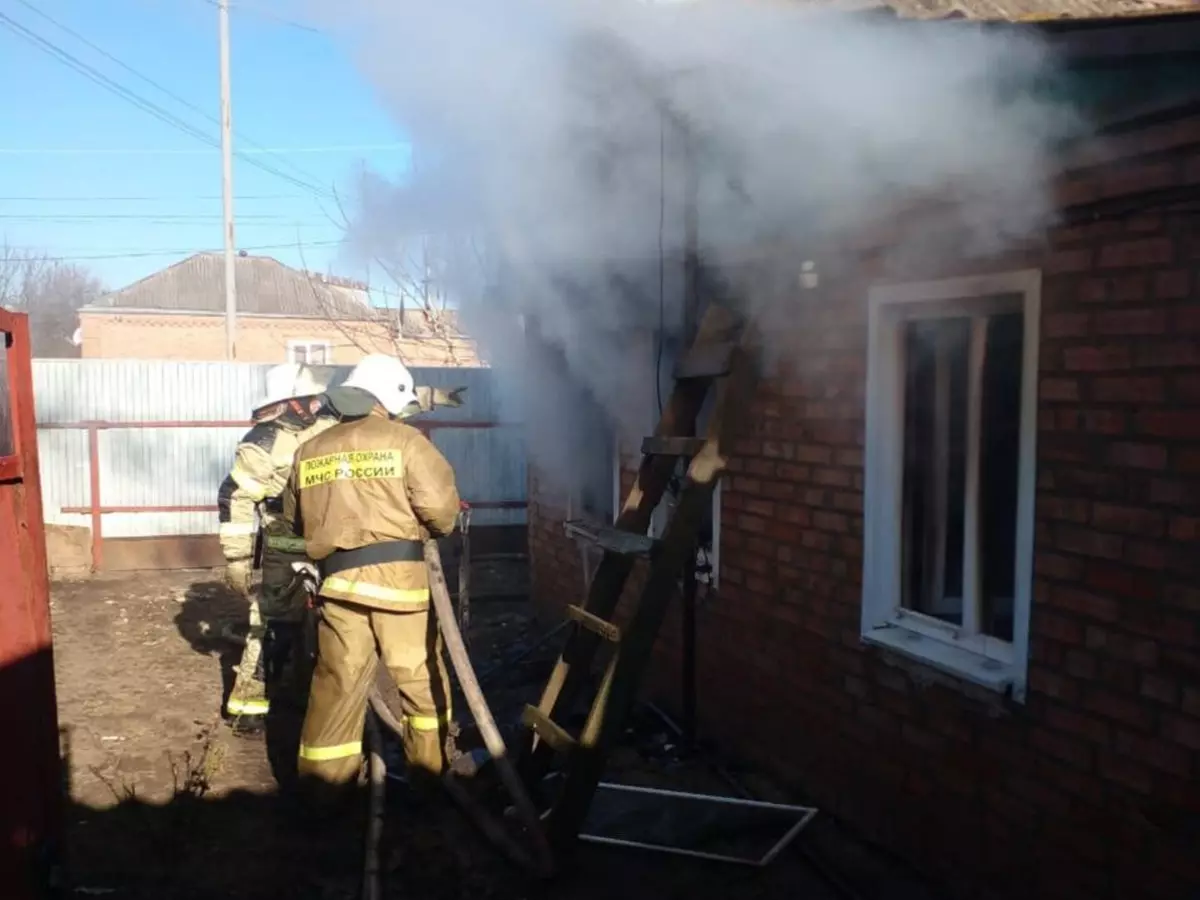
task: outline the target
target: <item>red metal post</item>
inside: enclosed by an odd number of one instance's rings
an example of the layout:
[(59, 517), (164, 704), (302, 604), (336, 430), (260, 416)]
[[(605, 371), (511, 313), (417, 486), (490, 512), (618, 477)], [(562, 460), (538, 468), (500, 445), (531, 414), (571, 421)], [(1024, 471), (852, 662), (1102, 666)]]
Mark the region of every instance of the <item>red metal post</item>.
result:
[(90, 498), (91, 533), (92, 547), (92, 568), (94, 573), (100, 571), (103, 564), (102, 519), (100, 491), (101, 489), (99, 439), (99, 431), (97, 425), (89, 424), (88, 431)]
[[(238, 428), (248, 427), (251, 423), (238, 420), (183, 420), (118, 422), (103, 420), (89, 420), (76, 422), (39, 424), (37, 428), (51, 430), (86, 430), (88, 435), (88, 458), (90, 493), (89, 505), (85, 507), (62, 507), (61, 513), (89, 515), (91, 524), (91, 551), (93, 572), (103, 569), (103, 546), (102, 523), (104, 514), (125, 513), (163, 513), (214, 512), (218, 508), (213, 505), (104, 506), (102, 502), (99, 433), (103, 430), (129, 429)], [(418, 421), (414, 425), (424, 431), (443, 429), (486, 429), (496, 427), (501, 423), (484, 421), (458, 421), (449, 420), (437, 422)], [(526, 501), (510, 500), (474, 501), (471, 505), (477, 509), (520, 509), (526, 507)], [(0, 475), (4, 475), (6, 460), (0, 458)]]
[(25, 316), (0, 310), (0, 329), (5, 343), (14, 453), (0, 459), (0, 714), (5, 736), (0, 743), (0, 893), (8, 900), (27, 900), (48, 895), (57, 874), (63, 808), (44, 525), (41, 503), (28, 323)]

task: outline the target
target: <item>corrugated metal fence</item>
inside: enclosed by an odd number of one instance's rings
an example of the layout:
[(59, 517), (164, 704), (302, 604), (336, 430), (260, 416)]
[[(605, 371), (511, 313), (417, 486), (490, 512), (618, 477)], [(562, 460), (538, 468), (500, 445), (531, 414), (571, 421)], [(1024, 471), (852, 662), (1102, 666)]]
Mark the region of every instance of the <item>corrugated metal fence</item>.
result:
[[(33, 366), (45, 519), (52, 524), (91, 526), (106, 538), (210, 534), (217, 532), (216, 491), (230, 466), (237, 441), (246, 430), (250, 410), (262, 392), (266, 366), (249, 364), (107, 360), (35, 360)], [(456, 469), (461, 496), (477, 507), (471, 522), (480, 525), (524, 525), (526, 492), (524, 430), (520, 422), (504, 421), (491, 369), (414, 369), (417, 383), (445, 387), (468, 386), (462, 408), (438, 410), (417, 420)]]

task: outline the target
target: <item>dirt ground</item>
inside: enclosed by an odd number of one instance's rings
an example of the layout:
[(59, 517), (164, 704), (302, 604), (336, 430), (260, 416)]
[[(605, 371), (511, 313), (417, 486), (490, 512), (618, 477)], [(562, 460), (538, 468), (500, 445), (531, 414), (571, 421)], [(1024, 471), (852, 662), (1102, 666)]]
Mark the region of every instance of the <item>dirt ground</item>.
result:
[[(244, 622), (244, 606), (226, 591), (217, 572), (195, 571), (114, 576), (54, 585), (53, 608), (60, 725), (70, 788), (66, 849), (68, 890), (79, 896), (123, 898), (236, 898), (343, 900), (359, 896), (364, 834), (358, 820), (327, 830), (308, 823), (277, 788), (263, 737), (234, 736), (219, 715), (239, 649), (220, 636), (225, 624)], [(451, 806), (416, 814), (393, 802), (384, 841), (387, 897), (587, 900), (591, 898), (813, 898), (853, 897), (922, 900), (935, 896), (902, 868), (866, 849), (835, 823), (819, 814), (791, 847), (763, 869), (584, 843), (565, 873), (551, 884), (532, 884), (484, 843)], [(501, 565), (473, 574), (473, 591), (482, 595), (472, 605), (471, 648), (479, 673), (494, 672), (486, 688), (499, 722), (512, 722), (523, 701), (535, 698), (557, 642), (494, 675), (496, 664), (529, 647), (537, 636), (519, 597), (521, 573)], [(668, 731), (652, 716), (642, 715), (611, 767), (608, 780), (725, 795), (732, 793), (704, 761), (676, 759)]]

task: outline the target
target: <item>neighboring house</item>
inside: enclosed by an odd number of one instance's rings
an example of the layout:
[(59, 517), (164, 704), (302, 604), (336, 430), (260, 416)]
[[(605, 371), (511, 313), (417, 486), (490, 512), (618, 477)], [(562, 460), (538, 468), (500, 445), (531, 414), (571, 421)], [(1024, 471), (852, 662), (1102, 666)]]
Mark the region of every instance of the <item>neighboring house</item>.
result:
[[(986, 262), (945, 256), (912, 263), (888, 258), (897, 222), (858, 238), (856, 255), (822, 269), (822, 254), (813, 248), (820, 283), (789, 296), (792, 358), (767, 372), (731, 460), (713, 515), (713, 582), (697, 613), (698, 713), (701, 729), (724, 748), (792, 783), (824, 810), (902, 855), (962, 897), (1175, 900), (1200, 896), (1200, 293), (1200, 39), (1200, 19), (1176, 16), (1165, 20), (1045, 25), (1053, 41), (1071, 47), (1111, 124), (1103, 142), (1064, 155), (1056, 192), (1064, 223), (1040, 241)], [(583, 514), (611, 520), (612, 502), (593, 486), (590, 502), (559, 496), (531, 472), (529, 534), (534, 600), (550, 616), (580, 599), (586, 575), (563, 520)], [(678, 710), (682, 626), (677, 603), (661, 632), (647, 693)], [(1020, 3), (1027, 14), (1110, 15), (1152, 3)], [(1001, 5), (963, 0), (959, 15), (1004, 18)], [(591, 466), (601, 487), (613, 457), (597, 439)], [(915, 213), (902, 222), (908, 233), (927, 224)], [(622, 489), (633, 480), (625, 458)]]
[[(239, 255), (235, 263), (238, 310), (236, 326), (236, 361), (264, 363), (291, 361), (318, 364), (352, 364), (368, 352), (393, 352), (414, 366), (480, 366), (475, 344), (458, 332), (453, 313), (426, 314), (420, 309), (379, 308), (371, 304), (366, 285), (293, 269), (269, 257)], [(225, 324), (224, 259), (220, 253), (199, 253), (79, 309), (82, 358), (162, 359), (200, 361), (225, 359)]]

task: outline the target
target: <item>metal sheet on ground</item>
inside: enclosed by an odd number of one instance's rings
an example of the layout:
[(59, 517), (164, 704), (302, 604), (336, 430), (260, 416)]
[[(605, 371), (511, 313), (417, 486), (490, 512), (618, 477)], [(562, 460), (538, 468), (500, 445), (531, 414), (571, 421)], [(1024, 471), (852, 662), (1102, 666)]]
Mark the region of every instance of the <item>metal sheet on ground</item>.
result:
[(679, 792), (601, 782), (579, 838), (584, 841), (664, 852), (754, 866), (767, 866), (799, 833), (818, 811), (814, 808), (752, 801), (739, 798)]

